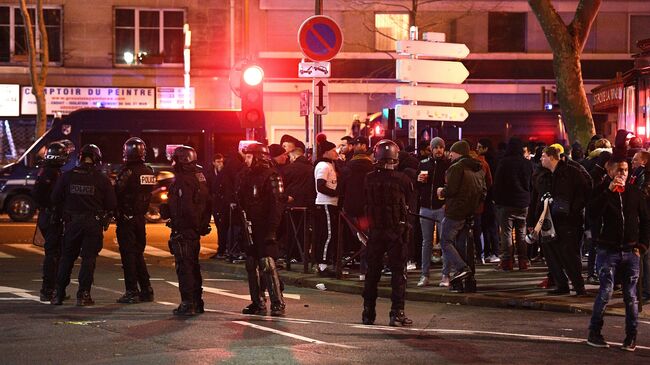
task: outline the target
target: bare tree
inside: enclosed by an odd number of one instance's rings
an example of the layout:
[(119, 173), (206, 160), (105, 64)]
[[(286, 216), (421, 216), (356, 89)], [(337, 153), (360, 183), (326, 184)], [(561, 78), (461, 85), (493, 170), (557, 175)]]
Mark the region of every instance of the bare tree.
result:
[(580, 58), (592, 25), (598, 13), (602, 0), (580, 0), (573, 18), (569, 25), (565, 24), (552, 4), (550, 0), (528, 0), (529, 5), (536, 16), (542, 28), (553, 53), (553, 64), (556, 81), (558, 99), (569, 139), (573, 141), (578, 140), (584, 147), (595, 132), (593, 120), (583, 83)]
[(35, 96), (37, 107), (35, 137), (38, 138), (44, 134), (46, 130), (47, 120), (46, 101), (44, 92), (48, 70), (49, 58), (48, 38), (43, 13), (43, 0), (37, 0), (35, 12), (39, 35), (40, 40), (38, 49), (36, 48), (35, 35), (33, 28), (33, 23), (27, 7), (26, 0), (20, 0), (20, 7), (23, 18), (28, 49), (29, 65), (32, 88), (32, 92)]

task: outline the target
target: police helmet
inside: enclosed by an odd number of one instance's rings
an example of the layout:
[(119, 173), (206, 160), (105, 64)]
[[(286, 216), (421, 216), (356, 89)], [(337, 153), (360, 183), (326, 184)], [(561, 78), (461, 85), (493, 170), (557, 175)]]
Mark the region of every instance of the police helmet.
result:
[(392, 141), (387, 139), (383, 139), (376, 144), (374, 148), (374, 156), (375, 160), (381, 167), (388, 168), (393, 168), (399, 161), (398, 155), (399, 153), (399, 148), (397, 144)]
[(51, 142), (48, 147), (45, 156), (45, 164), (52, 166), (58, 166), (59, 167), (65, 165), (69, 157), (66, 146), (60, 142)]
[(259, 142), (255, 142), (249, 144), (245, 146), (242, 152), (245, 154), (261, 155), (266, 155), (270, 156), (270, 152), (268, 146), (265, 145)]
[(143, 162), (145, 161), (146, 151), (146, 146), (145, 142), (141, 139), (137, 137), (131, 137), (124, 143), (123, 148), (123, 160), (126, 162), (142, 161)]
[(102, 155), (101, 151), (99, 147), (93, 144), (85, 144), (81, 149), (79, 153), (79, 162), (81, 163), (85, 162), (85, 158), (88, 158), (92, 160), (92, 164), (96, 164), (100, 163), (102, 159)]
[(197, 155), (195, 150), (191, 147), (183, 145), (176, 148), (172, 155), (172, 159), (175, 163), (180, 164), (189, 164), (197, 162)]

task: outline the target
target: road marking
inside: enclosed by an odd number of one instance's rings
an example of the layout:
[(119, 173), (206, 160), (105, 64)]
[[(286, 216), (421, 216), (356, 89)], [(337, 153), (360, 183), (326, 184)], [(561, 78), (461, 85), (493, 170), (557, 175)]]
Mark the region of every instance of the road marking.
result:
[(357, 347), (335, 343), (330, 343), (299, 335), (294, 334), (267, 327), (262, 326), (247, 322), (241, 321), (233, 321), (233, 323), (257, 329), (263, 331), (269, 332), (283, 336), (314, 344), (321, 345), (326, 345), (344, 348), (349, 349), (356, 349)]
[(41, 248), (32, 244), (6, 244), (6, 246), (25, 251), (33, 253), (36, 253), (44, 256), (44, 252), (43, 248)]
[(109, 250), (105, 248), (104, 248), (100, 251), (99, 256), (100, 256), (112, 259), (121, 259), (121, 255), (117, 252)]
[(214, 249), (209, 248), (205, 247), (201, 247), (200, 252), (200, 253), (207, 254), (215, 254), (217, 251)]
[(10, 259), (15, 258), (15, 256), (2, 252), (0, 252), (0, 259)]
[(30, 294), (31, 291), (26, 289), (3, 286), (0, 286), (0, 293), (6, 293), (14, 295), (19, 298), (0, 298), (1, 300), (5, 301), (26, 300), (35, 301), (40, 303), (47, 304), (46, 302), (41, 302), (40, 297)]
[[(243, 295), (231, 293), (231, 291), (229, 290), (203, 286), (203, 291), (210, 293), (239, 299), (244, 300), (250, 300), (250, 295)], [(297, 294), (284, 294), (283, 292), (283, 297), (289, 299), (300, 300), (301, 296)], [(178, 287), (179, 284), (176, 282), (167, 281), (168, 284)]]
[(207, 281), (224, 282), (232, 282), (237, 281), (239, 280), (230, 279), (226, 279), (208, 278), (204, 278), (203, 281)]
[(3, 223), (2, 226), (5, 227), (35, 227), (36, 223), (34, 222), (27, 222), (25, 223)]
[[(163, 281), (166, 279), (162, 278), (149, 278), (150, 281)], [(118, 278), (118, 281), (123, 281), (126, 279), (122, 278)]]
[(152, 246), (145, 246), (145, 253), (152, 256), (163, 257), (174, 257), (169, 252)]

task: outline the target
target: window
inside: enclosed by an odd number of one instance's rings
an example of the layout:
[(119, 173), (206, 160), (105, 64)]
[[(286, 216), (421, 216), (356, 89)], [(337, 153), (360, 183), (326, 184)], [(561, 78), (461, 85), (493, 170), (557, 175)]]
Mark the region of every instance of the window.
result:
[(629, 53), (638, 53), (641, 51), (636, 45), (639, 40), (647, 39), (650, 38), (650, 15), (630, 15), (629, 42)]
[(375, 49), (378, 51), (396, 51), (396, 40), (405, 40), (409, 39), (409, 15), (406, 13), (385, 13), (383, 14), (375, 14), (375, 27), (376, 31), (375, 36)]
[(197, 153), (198, 159), (205, 159), (204, 150), (204, 135), (200, 132), (182, 131), (171, 132), (147, 131), (143, 131), (140, 136), (147, 146), (146, 162), (150, 163), (167, 165), (171, 164), (171, 154), (177, 146), (184, 145), (193, 147)]
[(488, 15), (488, 52), (526, 52), (526, 23), (527, 13), (490, 12)]
[[(24, 27), (24, 22), (21, 11), (19, 6), (0, 6), (0, 62), (5, 63), (21, 63), (28, 62), (28, 52), (26, 34)], [(62, 8), (48, 7), (44, 6), (43, 13), (48, 39), (49, 61), (54, 64), (60, 64), (62, 61)], [(37, 48), (40, 48), (41, 37), (36, 27), (35, 8), (32, 7), (28, 9), (33, 24), (32, 29), (35, 35), (35, 43)]]
[(123, 65), (132, 64), (183, 64), (184, 39), (183, 28), (185, 21), (185, 14), (183, 10), (132, 9), (116, 8), (114, 22), (115, 26), (114, 41), (115, 46), (114, 63)]

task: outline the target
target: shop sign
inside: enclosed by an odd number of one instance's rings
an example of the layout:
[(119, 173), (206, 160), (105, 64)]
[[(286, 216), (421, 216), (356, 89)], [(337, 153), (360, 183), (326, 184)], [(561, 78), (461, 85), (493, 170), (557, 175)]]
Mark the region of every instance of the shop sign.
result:
[[(111, 87), (113, 88), (99, 87), (47, 87), (44, 89), (46, 97), (46, 108), (47, 114), (53, 114), (57, 113), (68, 114), (75, 110), (83, 108), (115, 108), (138, 109), (154, 109), (155, 105), (155, 89), (151, 88)], [(37, 111), (36, 100), (33, 94), (31, 87), (22, 87), (21, 90), (22, 99), (21, 104), (21, 113), (24, 115), (35, 115)]]
[(0, 117), (4, 117), (19, 116), (20, 110), (19, 111), (20, 103), (19, 104), (20, 97), (20, 86), (11, 84), (0, 84)]
[(185, 98), (186, 90), (182, 87), (158, 87), (156, 90), (156, 109), (195, 109), (195, 90), (192, 86), (189, 90), (189, 95), (187, 101)]
[(623, 84), (616, 84), (614, 85), (609, 85), (600, 87), (592, 90), (593, 98), (593, 103), (594, 109), (600, 111), (612, 108), (622, 104), (623, 98)]

